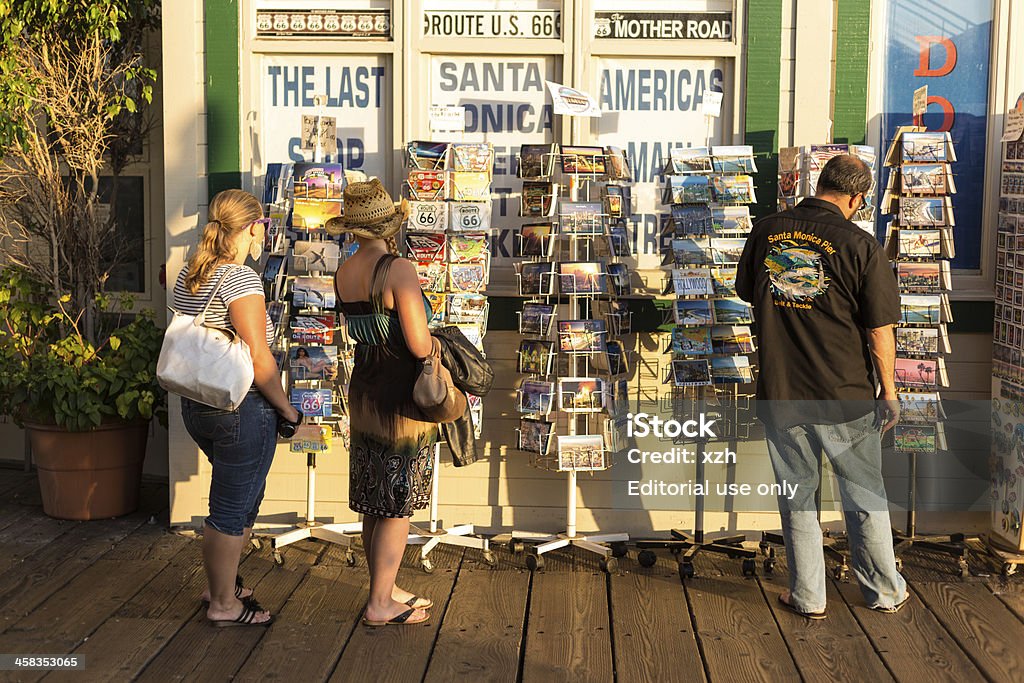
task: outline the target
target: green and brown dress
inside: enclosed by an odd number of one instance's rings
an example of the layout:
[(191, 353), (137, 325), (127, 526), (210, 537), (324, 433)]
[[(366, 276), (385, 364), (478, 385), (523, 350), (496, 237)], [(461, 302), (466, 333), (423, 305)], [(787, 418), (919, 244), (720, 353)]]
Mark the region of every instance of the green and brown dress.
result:
[[(433, 449), (438, 437), (437, 424), (428, 421), (412, 400), (413, 387), (418, 374), (418, 361), (407, 348), (396, 310), (384, 308), (382, 301), (383, 286), (394, 255), (384, 255), (374, 267), (370, 301), (344, 302), (338, 297), (350, 337), (355, 340), (354, 366), (349, 389), (349, 404), (351, 433), (349, 506), (355, 512), (384, 518), (411, 517), (414, 511), (428, 507), (433, 473)], [(427, 320), (432, 315), (429, 301), (423, 296)]]

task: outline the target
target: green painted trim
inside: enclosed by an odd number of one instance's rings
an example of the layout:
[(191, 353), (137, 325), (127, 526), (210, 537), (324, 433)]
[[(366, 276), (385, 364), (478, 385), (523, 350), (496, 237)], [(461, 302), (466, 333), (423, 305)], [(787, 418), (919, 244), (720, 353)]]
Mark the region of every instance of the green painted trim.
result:
[(870, 0), (838, 0), (835, 72), (835, 89), (833, 119), (833, 138), (836, 143), (864, 144), (866, 135), (870, 34)]
[(239, 31), (240, 19), (240, 3), (236, 0), (204, 0), (205, 64), (205, 89), (207, 112), (207, 155), (208, 195), (210, 199), (221, 190), (241, 187)]
[(748, 4), (746, 48), (745, 101), (745, 117), (744, 136), (746, 144), (753, 146), (758, 168), (755, 178), (758, 200), (753, 210), (757, 216), (774, 213), (776, 209), (778, 160), (777, 155), (779, 146), (780, 76), (782, 29), (782, 0), (759, 0)]

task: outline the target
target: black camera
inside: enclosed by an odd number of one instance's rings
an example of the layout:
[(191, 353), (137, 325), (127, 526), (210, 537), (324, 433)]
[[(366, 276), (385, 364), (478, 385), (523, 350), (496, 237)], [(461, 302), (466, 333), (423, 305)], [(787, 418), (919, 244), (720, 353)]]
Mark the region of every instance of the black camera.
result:
[(298, 411), (298, 417), (296, 421), (292, 422), (288, 420), (281, 415), (278, 415), (277, 422), (277, 432), (280, 437), (287, 439), (293, 437), (298, 427), (303, 421), (304, 416), (301, 411)]

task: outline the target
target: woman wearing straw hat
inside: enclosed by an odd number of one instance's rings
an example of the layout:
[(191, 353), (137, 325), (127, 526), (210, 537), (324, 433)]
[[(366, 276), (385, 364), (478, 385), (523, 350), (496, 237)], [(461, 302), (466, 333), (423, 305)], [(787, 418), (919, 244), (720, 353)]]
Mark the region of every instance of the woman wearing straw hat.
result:
[(426, 323), (432, 308), (420, 288), (414, 264), (395, 256), (395, 237), (408, 213), (407, 203), (396, 206), (378, 179), (348, 185), (344, 192), (345, 215), (330, 220), (325, 227), (330, 234), (351, 233), (358, 241), (358, 249), (335, 273), (334, 286), (350, 335), (356, 342), (354, 367), (349, 388), (351, 435), (349, 507), (364, 516), (362, 537), (370, 574), (370, 593), (363, 621), (368, 626), (423, 623), (433, 602), (400, 589), (395, 583), (408, 538), (409, 520), (414, 511), (428, 506), (431, 485), (433, 448), (438, 436), (437, 425), (428, 421), (411, 398), (420, 360), (430, 355), (433, 342)]

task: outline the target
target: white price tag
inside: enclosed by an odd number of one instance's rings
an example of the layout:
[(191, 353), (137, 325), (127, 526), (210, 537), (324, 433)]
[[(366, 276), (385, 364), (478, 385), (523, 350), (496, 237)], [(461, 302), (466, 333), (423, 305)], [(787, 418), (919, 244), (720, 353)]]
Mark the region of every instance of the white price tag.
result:
[(431, 104), (429, 111), (429, 126), (432, 133), (463, 133), (465, 130), (465, 107), (454, 105), (441, 105)]

